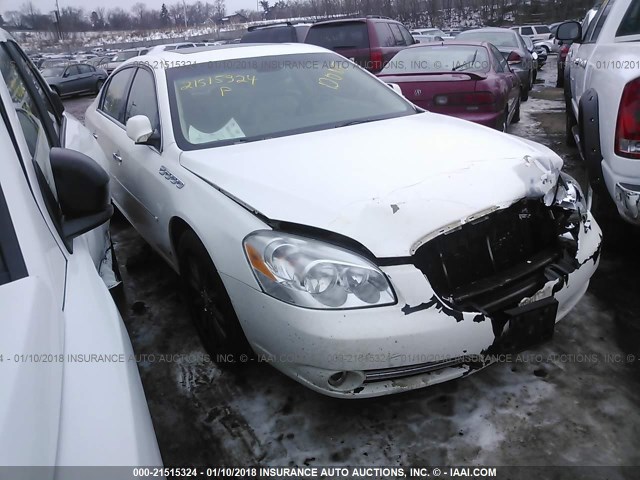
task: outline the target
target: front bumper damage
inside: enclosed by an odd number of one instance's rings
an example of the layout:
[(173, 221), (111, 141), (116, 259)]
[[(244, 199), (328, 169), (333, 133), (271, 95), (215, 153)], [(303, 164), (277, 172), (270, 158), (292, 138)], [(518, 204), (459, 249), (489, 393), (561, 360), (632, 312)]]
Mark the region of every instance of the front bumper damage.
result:
[(494, 362), (497, 354), (520, 351), (551, 337), (556, 323), (570, 311), (584, 294), (598, 265), (603, 234), (587, 207), (588, 203), (574, 180), (560, 172), (561, 160), (549, 151), (548, 155), (526, 156), (514, 168), (525, 184), (525, 195), (519, 199), (494, 206), (446, 225), (415, 242), (401, 262), (380, 262), (380, 268), (387, 276), (396, 294), (397, 304), (379, 307), (339, 310), (314, 310), (287, 304), (221, 272), (221, 276), (247, 338), (260, 362), (269, 363), (290, 377), (318, 392), (340, 398), (372, 397), (424, 387), (470, 374)]
[[(472, 283), (485, 293), (475, 297), (455, 295), (445, 289), (422, 264), (417, 253), (413, 264), (387, 266), (382, 269), (390, 279), (398, 297), (397, 305), (367, 309), (327, 311), (304, 309), (278, 301), (231, 277), (223, 275), (223, 280), (258, 361), (271, 364), (292, 378), (319, 392), (330, 396), (348, 398), (377, 396), (424, 387), (467, 375), (492, 363), (497, 353), (523, 349), (518, 342), (524, 340), (525, 348), (545, 339), (544, 325), (551, 317), (551, 327), (569, 312), (585, 292), (598, 264), (602, 238), (601, 230), (590, 213), (584, 213), (579, 222), (563, 224), (568, 230), (559, 235), (544, 260), (525, 259), (516, 274), (509, 268), (492, 296), (479, 282)], [(538, 322), (542, 331), (518, 331), (509, 321), (514, 318), (529, 319), (526, 305), (533, 305), (547, 321)], [(520, 207), (529, 202), (523, 201), (513, 205)]]

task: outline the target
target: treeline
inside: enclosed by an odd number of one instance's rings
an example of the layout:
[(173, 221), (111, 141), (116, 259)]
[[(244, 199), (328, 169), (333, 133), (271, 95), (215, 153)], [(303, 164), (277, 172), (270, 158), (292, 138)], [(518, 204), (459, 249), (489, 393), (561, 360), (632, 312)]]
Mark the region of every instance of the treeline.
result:
[(472, 25), (480, 23), (487, 25), (501, 25), (507, 19), (518, 21), (529, 21), (533, 19), (547, 23), (568, 18), (581, 18), (593, 4), (594, 0), (280, 0), (276, 2), (265, 0), (260, 1), (260, 11), (242, 10), (235, 12), (231, 21), (224, 18), (227, 14), (225, 0), (214, 0), (213, 3), (205, 2), (163, 4), (160, 9), (151, 9), (141, 2), (135, 3), (129, 11), (119, 8), (107, 9), (103, 7), (90, 11), (77, 7), (63, 7), (60, 11), (44, 12), (36, 8), (31, 1), (26, 2), (17, 10), (7, 11), (0, 15), (0, 26), (12, 29), (44, 31), (73, 32), (95, 30), (143, 30), (191, 27), (212, 24), (238, 23), (250, 21), (305, 17), (315, 19), (338, 15), (381, 15), (397, 19), (411, 26), (423, 26)]

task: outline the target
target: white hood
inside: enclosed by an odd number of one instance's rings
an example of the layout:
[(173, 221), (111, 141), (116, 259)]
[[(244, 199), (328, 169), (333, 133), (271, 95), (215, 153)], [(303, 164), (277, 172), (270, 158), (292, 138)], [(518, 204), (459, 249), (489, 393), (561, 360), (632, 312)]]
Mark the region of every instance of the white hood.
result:
[(268, 218), (312, 226), (340, 233), (358, 241), (380, 258), (410, 255), (411, 245), (440, 228), (492, 207), (505, 206), (525, 197), (540, 197), (555, 184), (562, 161), (555, 153), (541, 145), (454, 118), (430, 113), (417, 115), (286, 137), (210, 149), (183, 152), (180, 161), (184, 167), (259, 211)]

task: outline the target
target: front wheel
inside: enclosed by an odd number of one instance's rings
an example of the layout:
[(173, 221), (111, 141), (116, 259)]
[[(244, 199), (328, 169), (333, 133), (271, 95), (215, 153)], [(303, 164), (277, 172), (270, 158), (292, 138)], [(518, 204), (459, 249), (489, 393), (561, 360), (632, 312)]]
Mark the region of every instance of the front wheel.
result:
[(181, 237), (178, 244), (178, 257), (184, 293), (195, 326), (204, 347), (220, 367), (230, 368), (238, 365), (237, 355), (249, 351), (248, 343), (244, 334), (224, 285), (204, 245), (192, 231), (187, 231)]

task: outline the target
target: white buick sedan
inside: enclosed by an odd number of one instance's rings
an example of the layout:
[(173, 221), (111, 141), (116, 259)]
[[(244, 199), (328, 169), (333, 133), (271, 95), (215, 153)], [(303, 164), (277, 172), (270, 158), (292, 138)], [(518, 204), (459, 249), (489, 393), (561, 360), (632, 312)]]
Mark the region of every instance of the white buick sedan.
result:
[(562, 160), (546, 147), (461, 120), (422, 111), (373, 76), (335, 53), (308, 44), (284, 45), (240, 45), (185, 49), (161, 54), (144, 62), (132, 60), (116, 70), (86, 113), (86, 122), (109, 158), (113, 200), (138, 231), (183, 278), (193, 317), (204, 344), (221, 365), (242, 361), (247, 348), (289, 376), (318, 392), (337, 397), (368, 397), (409, 390), (464, 376), (490, 363), (501, 353), (518, 351), (551, 338), (556, 324), (581, 298), (598, 263), (602, 234), (577, 183), (561, 171)]

